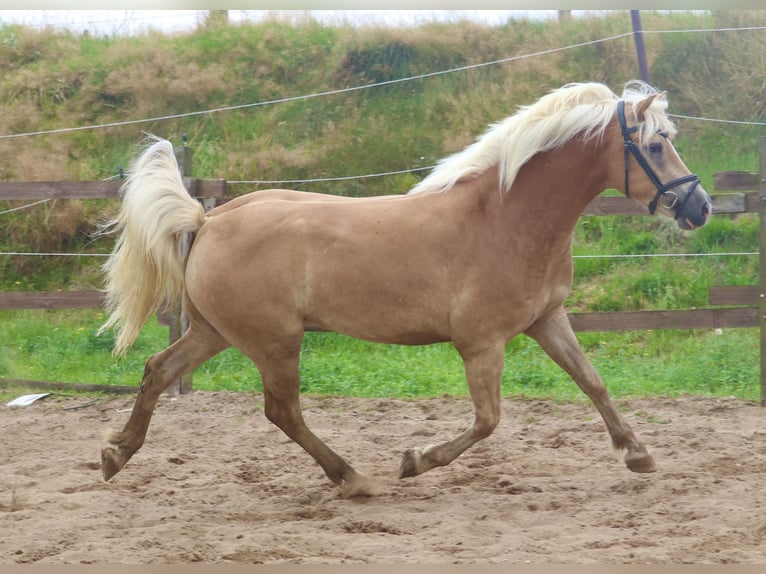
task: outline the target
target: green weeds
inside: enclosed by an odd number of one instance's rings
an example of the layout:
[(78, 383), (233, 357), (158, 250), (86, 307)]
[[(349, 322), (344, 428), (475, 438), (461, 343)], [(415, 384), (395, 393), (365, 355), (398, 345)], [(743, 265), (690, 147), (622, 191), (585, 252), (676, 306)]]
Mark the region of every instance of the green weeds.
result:
[[(653, 395), (674, 396), (693, 394), (737, 397), (755, 400), (759, 393), (758, 334), (755, 328), (722, 331), (663, 331), (635, 333), (585, 333), (578, 335), (583, 347), (615, 398)], [(127, 357), (116, 360), (111, 357), (112, 337), (94, 334), (103, 318), (96, 311), (2, 311), (0, 315), (4, 328), (0, 334), (0, 378), (73, 382), (112, 385), (139, 385), (147, 357), (167, 346), (167, 330), (150, 320)], [(301, 391), (308, 394), (371, 397), (423, 397), (447, 395), (464, 396), (468, 394), (459, 356), (449, 343), (417, 347), (373, 344), (330, 333), (306, 333), (301, 356)], [(552, 362), (532, 340), (521, 335), (508, 344), (501, 393), (559, 400), (582, 400), (585, 396), (561, 369)], [(193, 373), (195, 390), (261, 391), (262, 387), (256, 367), (239, 352), (231, 348), (205, 363)]]

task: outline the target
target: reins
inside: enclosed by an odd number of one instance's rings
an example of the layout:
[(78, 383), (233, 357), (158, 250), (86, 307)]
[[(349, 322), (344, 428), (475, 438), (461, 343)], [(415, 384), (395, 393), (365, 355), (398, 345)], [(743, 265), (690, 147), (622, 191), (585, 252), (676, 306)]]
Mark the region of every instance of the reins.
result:
[[(617, 104), (617, 114), (624, 141), (625, 191), (625, 195), (629, 198), (629, 157), (631, 153), (657, 189), (657, 193), (648, 206), (649, 212), (653, 215), (659, 201), (663, 198), (663, 206), (668, 209), (673, 209), (677, 219), (682, 212), (685, 204), (695, 189), (700, 183), (699, 177), (695, 174), (691, 174), (673, 180), (665, 184), (661, 182), (642, 153), (640, 147), (633, 141), (631, 134), (638, 131), (638, 125), (628, 128), (625, 116), (625, 102), (621, 99)], [(682, 200), (676, 193), (669, 190), (689, 182), (694, 182)]]

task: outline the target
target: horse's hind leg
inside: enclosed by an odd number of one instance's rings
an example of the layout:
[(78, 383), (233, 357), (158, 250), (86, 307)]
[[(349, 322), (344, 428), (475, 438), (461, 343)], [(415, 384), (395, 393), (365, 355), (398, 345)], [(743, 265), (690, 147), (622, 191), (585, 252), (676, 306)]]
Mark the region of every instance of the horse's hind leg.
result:
[(189, 328), (180, 339), (163, 351), (150, 357), (146, 363), (143, 378), (129, 420), (121, 432), (111, 431), (106, 438), (107, 444), (101, 452), (103, 478), (107, 481), (124, 467), (133, 454), (142, 446), (156, 404), (161, 394), (177, 379), (229, 346), (203, 319), (192, 320)]
[(547, 354), (565, 370), (592, 401), (601, 414), (611, 436), (614, 447), (618, 449), (627, 449), (624, 461), (630, 470), (636, 472), (655, 472), (655, 464), (653, 458), (638, 440), (629, 425), (620, 414), (608, 395), (607, 390), (600, 376), (584, 354), (576, 338), (564, 309), (560, 306), (557, 310), (537, 321), (526, 333), (538, 342)]
[(266, 417), (314, 458), (323, 469), (328, 478), (341, 487), (341, 494), (347, 497), (376, 495), (377, 488), (371, 480), (355, 471), (348, 463), (331, 449), (308, 428), (304, 420), (300, 406), (299, 391), (299, 362), (300, 340), (286, 348), (277, 349), (272, 346), (268, 356), (257, 353), (250, 355), (258, 367), (262, 377), (263, 385)]
[(489, 436), (495, 430), (500, 418), (500, 386), (504, 360), (504, 344), (497, 344), (479, 351), (468, 351), (459, 349), (463, 358), (467, 384), (474, 404), (474, 421), (470, 427), (453, 440), (423, 448), (413, 448), (406, 451), (400, 465), (400, 479), (418, 475), (435, 467), (447, 465), (475, 443)]

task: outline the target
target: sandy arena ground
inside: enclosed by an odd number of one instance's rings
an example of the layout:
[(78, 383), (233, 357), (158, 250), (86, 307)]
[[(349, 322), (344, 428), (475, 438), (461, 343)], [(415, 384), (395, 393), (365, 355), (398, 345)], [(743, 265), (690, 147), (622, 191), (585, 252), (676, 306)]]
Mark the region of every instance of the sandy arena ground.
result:
[(645, 476), (630, 473), (611, 447), (604, 425), (590, 404), (558, 404), (540, 400), (504, 399), (502, 423), (494, 435), (448, 466), (402, 482), (396, 475), (403, 450), (454, 437), (472, 420), (469, 399), (453, 398), (418, 400), (303, 398), (306, 418), (312, 429), (363, 473), (378, 479), (382, 494), (374, 498), (342, 499), (312, 459), (263, 417), (261, 395), (196, 392), (180, 398), (161, 398), (145, 445), (109, 484), (101, 480), (99, 453), (103, 429), (123, 427), (134, 399), (129, 396), (103, 398), (88, 407), (85, 397), (50, 396), (28, 407), (0, 407), (0, 563), (417, 563), (766, 563), (766, 410), (751, 402), (730, 399), (692, 398), (618, 401), (621, 410), (655, 457), (659, 472)]

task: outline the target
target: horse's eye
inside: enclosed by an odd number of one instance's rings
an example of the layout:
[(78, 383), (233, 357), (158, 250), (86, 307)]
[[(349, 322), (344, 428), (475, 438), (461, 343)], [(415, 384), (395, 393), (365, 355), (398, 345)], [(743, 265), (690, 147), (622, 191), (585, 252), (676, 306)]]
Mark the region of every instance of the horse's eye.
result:
[(662, 152), (663, 151), (663, 147), (661, 143), (657, 142), (651, 142), (649, 146), (649, 151), (654, 154), (658, 154)]

